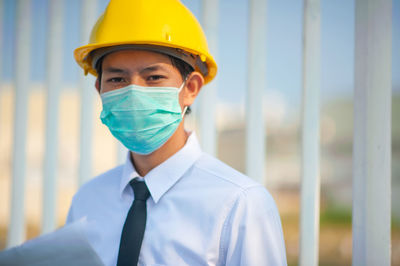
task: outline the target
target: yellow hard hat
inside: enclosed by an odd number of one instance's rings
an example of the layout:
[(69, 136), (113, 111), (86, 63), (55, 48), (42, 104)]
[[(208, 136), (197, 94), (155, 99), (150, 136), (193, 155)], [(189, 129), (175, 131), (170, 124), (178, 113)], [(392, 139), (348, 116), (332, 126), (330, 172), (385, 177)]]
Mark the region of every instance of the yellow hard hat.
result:
[(206, 83), (210, 82), (215, 76), (217, 72), (217, 66), (215, 61), (209, 52), (206, 37), (199, 23), (191, 12), (178, 0), (111, 0), (104, 13), (100, 16), (91, 33), (89, 44), (75, 49), (74, 53), (75, 59), (80, 66), (84, 69), (85, 74), (90, 73), (96, 76), (95, 64), (96, 60), (100, 58), (99, 54), (102, 56), (117, 49), (137, 48), (142, 49), (153, 50), (175, 56), (185, 61), (190, 64), (203, 75)]

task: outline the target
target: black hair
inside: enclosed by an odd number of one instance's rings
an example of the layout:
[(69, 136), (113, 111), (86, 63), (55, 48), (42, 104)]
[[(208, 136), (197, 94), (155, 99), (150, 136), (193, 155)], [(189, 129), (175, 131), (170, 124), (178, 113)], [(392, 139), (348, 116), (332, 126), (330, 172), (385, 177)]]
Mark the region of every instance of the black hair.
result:
[[(188, 76), (195, 70), (192, 66), (180, 59), (169, 55), (166, 56), (168, 56), (170, 60), (172, 65), (179, 71), (183, 80), (185, 81)], [(102, 68), (102, 64), (104, 57), (104, 56), (100, 58), (96, 64), (95, 68), (98, 76), (98, 79), (101, 85)], [(186, 110), (185, 115), (191, 113), (191, 109), (189, 105)]]
[(194, 70), (194, 69), (192, 66), (180, 59), (169, 55), (166, 55), (169, 57), (172, 64), (175, 68), (177, 68), (181, 75), (183, 80), (186, 80), (187, 76), (191, 74)]
[[(184, 81), (186, 81), (187, 77), (194, 71), (194, 68), (190, 65), (182, 60), (178, 58), (168, 55), (172, 64), (175, 68), (177, 68), (180, 73), (183, 80)], [(186, 110), (185, 115), (187, 115), (191, 113), (191, 108), (189, 105)]]

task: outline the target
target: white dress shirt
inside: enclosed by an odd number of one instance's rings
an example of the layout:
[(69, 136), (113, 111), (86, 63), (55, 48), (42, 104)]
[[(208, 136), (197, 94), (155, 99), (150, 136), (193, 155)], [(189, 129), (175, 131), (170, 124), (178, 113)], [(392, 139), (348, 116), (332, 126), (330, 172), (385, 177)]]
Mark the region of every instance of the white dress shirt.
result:
[[(264, 187), (216, 159), (202, 152), (198, 143), (196, 136), (193, 132), (184, 147), (167, 160), (149, 172), (144, 178), (151, 195), (147, 202), (147, 222), (139, 258), (139, 265), (248, 265), (252, 266), (269, 265), (286, 265), (285, 247), (279, 214), (273, 198)], [(139, 176), (128, 155), (126, 163), (98, 176), (82, 186), (74, 197), (67, 219), (67, 224), (85, 217), (91, 225), (86, 235), (105, 265), (116, 265), (121, 234), (125, 219), (134, 197), (129, 181)]]

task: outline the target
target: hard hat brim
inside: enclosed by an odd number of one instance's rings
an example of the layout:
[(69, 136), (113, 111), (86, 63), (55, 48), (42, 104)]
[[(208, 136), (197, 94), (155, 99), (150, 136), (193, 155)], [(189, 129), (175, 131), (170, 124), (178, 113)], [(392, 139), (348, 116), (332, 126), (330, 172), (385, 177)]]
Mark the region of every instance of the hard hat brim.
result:
[[(94, 67), (93, 62), (93, 55), (97, 49), (98, 50), (106, 48), (110, 48), (116, 46), (132, 46), (132, 50), (135, 45), (139, 47), (150, 46), (160, 47), (159, 51), (162, 53), (162, 48), (166, 47), (167, 48), (180, 49), (185, 52), (189, 53), (195, 56), (200, 60), (205, 63), (208, 73), (203, 73), (204, 69), (199, 68), (199, 66), (195, 65), (194, 66), (195, 71), (202, 73), (206, 84), (212, 80), (215, 76), (217, 72), (217, 66), (215, 61), (210, 54), (206, 51), (202, 51), (200, 55), (198, 51), (191, 50), (186, 47), (178, 47), (175, 45), (168, 46), (164, 43), (160, 43), (145, 41), (140, 42), (119, 42), (103, 44), (102, 43), (94, 44), (89, 44), (78, 48), (74, 50), (74, 56), (77, 63), (84, 69), (85, 75), (89, 73), (97, 77), (97, 73)], [(193, 65), (188, 62), (192, 67)]]

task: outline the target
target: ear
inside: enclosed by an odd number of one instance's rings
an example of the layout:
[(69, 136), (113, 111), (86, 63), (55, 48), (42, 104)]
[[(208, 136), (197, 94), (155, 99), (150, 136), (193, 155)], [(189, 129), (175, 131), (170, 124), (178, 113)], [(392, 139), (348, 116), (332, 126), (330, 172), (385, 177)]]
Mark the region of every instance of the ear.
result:
[(99, 94), (100, 94), (100, 82), (98, 78), (96, 78), (95, 85), (95, 87)]
[(202, 75), (198, 72), (197, 73), (196, 71), (191, 73), (188, 77), (186, 81), (185, 86), (182, 91), (183, 91), (183, 106), (189, 106), (193, 104), (204, 83), (204, 79)]

